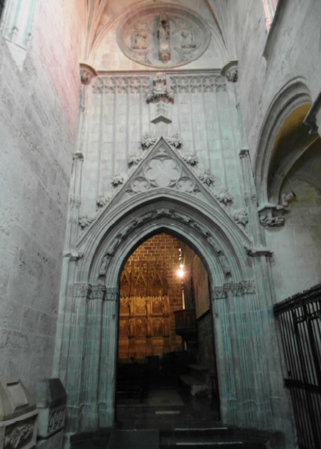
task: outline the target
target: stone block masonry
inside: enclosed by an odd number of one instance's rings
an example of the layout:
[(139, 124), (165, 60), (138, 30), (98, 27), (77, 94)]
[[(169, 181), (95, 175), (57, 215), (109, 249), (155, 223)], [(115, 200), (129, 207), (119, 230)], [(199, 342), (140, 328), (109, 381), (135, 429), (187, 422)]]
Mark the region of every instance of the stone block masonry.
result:
[(77, 0), (68, 2), (47, 0), (38, 4), (32, 30), (32, 37), (24, 64), (21, 71), (12, 57), (5, 40), (0, 36), (0, 252), (0, 379), (22, 379), (32, 394), (37, 379), (51, 377), (58, 304), (62, 254), (67, 215), (70, 175), (76, 136), (80, 86), (79, 63), (81, 56), (81, 34), (79, 30), (83, 28), (85, 19), (84, 10)]

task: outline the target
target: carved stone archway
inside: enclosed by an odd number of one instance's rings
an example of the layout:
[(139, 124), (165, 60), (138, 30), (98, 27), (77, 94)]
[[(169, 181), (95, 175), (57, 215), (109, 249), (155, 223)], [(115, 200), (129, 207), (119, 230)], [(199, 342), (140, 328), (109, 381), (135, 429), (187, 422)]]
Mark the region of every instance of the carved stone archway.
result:
[[(156, 233), (166, 232), (187, 243), (201, 259), (208, 273), (210, 285), (210, 298), (214, 327), (222, 421), (227, 424), (264, 429), (280, 429), (280, 418), (289, 420), (289, 410), (284, 414), (284, 395), (280, 394), (283, 385), (272, 310), (273, 302), (273, 283), (268, 259), (271, 255), (262, 241), (256, 207), (256, 198), (247, 149), (242, 150), (240, 154), (244, 180), (244, 189), (249, 225), (247, 233), (244, 227), (215, 196), (203, 175), (200, 177), (182, 161), (182, 157), (161, 138), (154, 146), (95, 219), (78, 237), (77, 194), (74, 207), (70, 213), (70, 241), (73, 246), (65, 255), (61, 292), (57, 339), (55, 375), (61, 378), (68, 392), (67, 431), (71, 433), (113, 426), (115, 412), (115, 372), (117, 351), (119, 280), (122, 269), (129, 255), (144, 241)], [(77, 179), (81, 157), (77, 156), (74, 174), (74, 191), (77, 192)], [(171, 169), (164, 172), (162, 163)]]

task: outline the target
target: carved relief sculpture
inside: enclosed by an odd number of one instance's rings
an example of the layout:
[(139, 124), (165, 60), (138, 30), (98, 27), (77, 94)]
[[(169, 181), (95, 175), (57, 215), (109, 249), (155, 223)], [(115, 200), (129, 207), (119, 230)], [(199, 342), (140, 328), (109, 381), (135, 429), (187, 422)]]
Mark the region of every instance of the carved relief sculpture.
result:
[(181, 47), (184, 49), (191, 49), (196, 48), (196, 45), (194, 33), (193, 29), (187, 29), (182, 31), (181, 32), (182, 39), (181, 43)]
[(235, 221), (239, 224), (243, 225), (245, 227), (248, 222), (248, 215), (246, 210), (244, 209), (243, 209), (236, 212), (235, 212), (233, 217)]
[(199, 177), (200, 180), (209, 187), (214, 184), (215, 180), (214, 176), (211, 174), (209, 170), (207, 170), (203, 173), (205, 174), (200, 174)]
[(220, 202), (226, 205), (230, 202), (234, 201), (233, 200), (233, 196), (230, 194), (226, 188), (222, 189), (214, 196), (220, 201)]
[(155, 144), (157, 139), (155, 137), (151, 136), (147, 133), (145, 133), (142, 137), (140, 141), (141, 148), (144, 150), (149, 148), (150, 147)]
[(211, 33), (201, 16), (194, 12), (179, 5), (174, 5), (172, 1), (171, 4), (166, 8), (162, 5), (157, 4), (147, 7), (129, 9), (127, 14), (124, 15), (117, 29), (117, 41), (124, 54), (131, 59), (141, 64), (156, 68), (173, 67), (182, 65), (197, 59), (205, 52), (209, 44), (211, 37)]
[(159, 49), (158, 53), (160, 61), (161, 61), (165, 64), (171, 60), (170, 36), (170, 24), (169, 19), (166, 14), (162, 12), (159, 18), (158, 23), (158, 27), (157, 34), (159, 41)]
[(139, 50), (146, 50), (148, 47), (147, 39), (148, 37), (148, 25), (143, 23), (140, 23), (136, 25), (132, 35), (132, 49)]
[(183, 145), (182, 139), (177, 135), (179, 134), (176, 134), (171, 137), (169, 137), (166, 139), (170, 145), (174, 146), (175, 148), (180, 149)]

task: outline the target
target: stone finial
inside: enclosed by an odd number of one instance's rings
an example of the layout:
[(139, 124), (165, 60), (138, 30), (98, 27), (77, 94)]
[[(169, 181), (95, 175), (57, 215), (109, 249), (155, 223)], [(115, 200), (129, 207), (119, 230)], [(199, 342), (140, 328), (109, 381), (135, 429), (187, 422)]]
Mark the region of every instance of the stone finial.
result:
[(98, 76), (98, 75), (95, 69), (89, 65), (85, 63), (80, 63), (80, 75), (82, 84), (87, 85), (88, 85), (91, 83), (92, 79)]

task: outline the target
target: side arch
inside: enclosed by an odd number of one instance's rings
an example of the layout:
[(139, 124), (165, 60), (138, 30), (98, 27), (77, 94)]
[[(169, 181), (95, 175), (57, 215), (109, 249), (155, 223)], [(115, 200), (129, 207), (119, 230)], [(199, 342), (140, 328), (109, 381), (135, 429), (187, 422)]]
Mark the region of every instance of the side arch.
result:
[[(272, 192), (269, 183), (269, 173), (274, 146), (278, 135), (285, 121), (289, 115), (299, 107), (312, 102), (310, 92), (303, 77), (295, 77), (285, 84), (275, 96), (267, 112), (262, 128), (257, 148), (254, 164), (254, 172), (256, 185), (259, 195), (260, 203), (266, 203), (270, 201), (275, 201), (277, 196), (276, 192)], [(300, 155), (293, 154), (291, 159), (295, 161)], [(282, 181), (278, 181), (278, 186), (282, 185)], [(282, 172), (291, 168), (287, 166)]]

